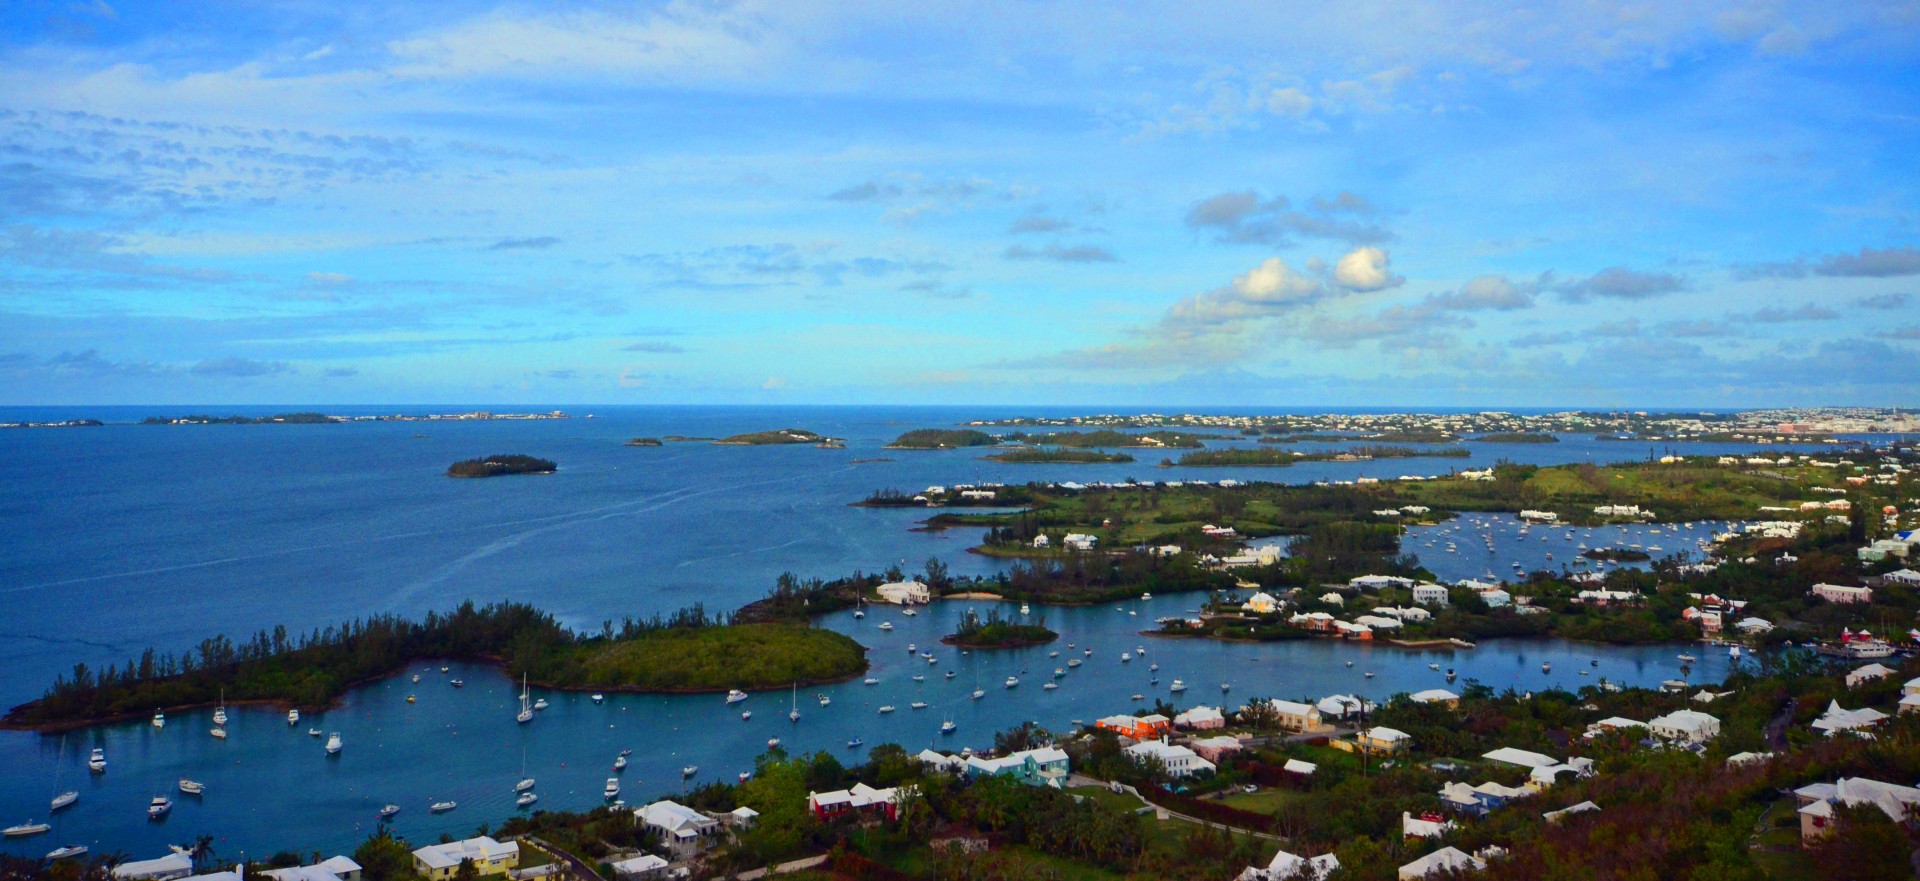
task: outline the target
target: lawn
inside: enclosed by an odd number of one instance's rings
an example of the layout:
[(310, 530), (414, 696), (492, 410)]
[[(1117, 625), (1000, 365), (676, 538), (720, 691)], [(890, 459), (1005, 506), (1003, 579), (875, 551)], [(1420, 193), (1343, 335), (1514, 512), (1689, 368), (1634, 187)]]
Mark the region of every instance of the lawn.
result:
[(1282, 788), (1265, 788), (1253, 793), (1235, 793), (1220, 799), (1221, 803), (1234, 808), (1263, 814), (1272, 815), (1286, 804), (1297, 801), (1303, 797), (1302, 793)]

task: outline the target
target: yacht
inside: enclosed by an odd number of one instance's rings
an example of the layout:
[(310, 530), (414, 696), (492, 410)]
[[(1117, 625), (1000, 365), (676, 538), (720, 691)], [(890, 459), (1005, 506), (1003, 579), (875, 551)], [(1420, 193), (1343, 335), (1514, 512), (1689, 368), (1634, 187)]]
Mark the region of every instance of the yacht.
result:
[(15, 837), (22, 837), (38, 835), (50, 831), (51, 825), (46, 823), (29, 821), (0, 830), (0, 834), (10, 838)]
[(790, 722), (796, 723), (800, 720), (801, 716), (797, 709), (797, 681), (794, 687), (793, 703), (789, 715)]
[(166, 722), (164, 713), (156, 709), (151, 721), (152, 726), (158, 729), (165, 727)]
[(879, 684), (879, 679), (872, 677), (868, 677), (864, 679), (864, 684), (870, 686)]
[(70, 790), (61, 793), (51, 800), (50, 808), (50, 812), (56, 812), (73, 804), (77, 801), (79, 794), (77, 791)]
[(886, 714), (895, 712), (896, 708), (892, 705), (884, 705), (878, 708), (877, 712), (881, 714)]
[(1063, 678), (1066, 674), (1066, 669), (1057, 667), (1053, 672), (1054, 678)]
[(1123, 663), (1132, 661), (1132, 655), (1127, 652), (1123, 652), (1120, 656), (1120, 659)]
[(1048, 658), (1057, 658), (1059, 655), (1059, 650), (1049, 651)]
[(296, 725), (300, 719), (300, 714), (297, 708), (295, 709), (290, 709), (287, 714), (287, 721), (290, 726)]
[(596, 692), (591, 695), (590, 699), (595, 704), (600, 704), (604, 702), (604, 694)]
[(107, 761), (103, 748), (93, 748), (88, 763), (90, 770), (96, 773), (103, 773), (107, 767)]
[(151, 801), (147, 809), (149, 819), (159, 819), (167, 815), (171, 810), (173, 805), (170, 799), (164, 796), (155, 796)]
[(1057, 689), (1058, 687), (1057, 683), (1049, 681), (1043, 684), (1042, 689), (1049, 691)]
[(749, 709), (749, 711), (743, 711), (740, 717), (742, 721), (748, 721), (752, 718), (752, 713)]
[(952, 734), (957, 730), (957, 726), (952, 720), (944, 721), (939, 730), (941, 734)]
[(749, 695), (743, 691), (736, 689), (730, 689), (726, 696), (726, 703), (731, 704), (746, 700)]
[(1013, 676), (1008, 676), (1004, 682), (1004, 687), (1009, 689), (1019, 686), (1019, 680)]
[(1135, 693), (1130, 696), (1130, 699), (1137, 702), (1144, 700), (1144, 695), (1139, 693)]
[(327, 755), (336, 755), (340, 753), (343, 748), (343, 742), (338, 731), (330, 734), (325, 745), (325, 751)]
[(205, 784), (200, 782), (184, 778), (181, 778), (177, 784), (179, 791), (185, 794), (194, 795), (203, 795), (205, 791)]
[(698, 766), (690, 765), (682, 767), (681, 771), (683, 778), (688, 778), (694, 776), (698, 771)]
[(910, 704), (910, 709), (915, 710), (925, 709), (928, 705), (924, 702), (917, 701)]
[(910, 654), (916, 654), (918, 651), (916, 643), (909, 643), (906, 650)]
[(623, 748), (617, 753), (618, 757), (630, 757), (634, 751), (630, 748)]
[(1697, 659), (1694, 655), (1684, 653), (1677, 656), (1678, 660), (1684, 663), (1694, 663)]
[(220, 698), (220, 702), (217, 706), (212, 718), (216, 726), (224, 726), (228, 721), (228, 717), (224, 703), (224, 691), (222, 688)]
[(818, 696), (818, 705), (823, 708), (830, 706), (833, 700), (828, 696), (822, 694)]
[(308, 737), (319, 737), (324, 733), (320, 728), (312, 727), (307, 730)]
[(223, 740), (227, 738), (227, 731), (223, 728), (219, 727), (210, 728), (210, 735), (215, 738)]
[(456, 688), (464, 688), (464, 680), (460, 678), (455, 678), (449, 681), (451, 685)]
[(1030, 608), (1029, 604), (1023, 602), (1019, 610), (1020, 615), (1026, 616), (1030, 614)]
[(536, 793), (530, 792), (524, 792), (516, 798), (516, 806), (522, 808), (529, 807), (538, 801), (539, 797)]
[(893, 630), (893, 624), (889, 621), (883, 621), (877, 628), (883, 631), (889, 631)]
[(517, 722), (524, 724), (530, 722), (535, 716), (530, 704), (525, 674), (523, 672), (523, 690), (519, 697), (520, 709), (516, 717)]
[(457, 802), (451, 801), (433, 803), (429, 809), (430, 813), (436, 814), (451, 811), (457, 808)]
[(548, 709), (550, 705), (546, 699), (543, 698), (534, 700), (533, 709), (537, 711)]
[(54, 861), (81, 856), (88, 852), (88, 847), (84, 845), (67, 845), (50, 852), (46, 856), (47, 861)]
[(918, 612), (914, 609), (909, 607), (902, 610), (902, 615), (910, 617), (917, 616)]
[(603, 797), (610, 800), (618, 797), (620, 793), (620, 786), (618, 778), (608, 777), (603, 790)]
[(910, 677), (913, 682), (919, 683), (925, 681), (924, 675), (914, 675)]
[(977, 700), (983, 698), (985, 695), (985, 691), (977, 688), (971, 693), (971, 699)]
[(1150, 672), (1157, 672), (1160, 666), (1156, 663), (1150, 664), (1149, 668), (1148, 668)]
[(1078, 658), (1074, 658), (1067, 661), (1067, 666), (1070, 668), (1078, 667), (1082, 665), (1082, 660)]
[(1182, 680), (1176, 678), (1170, 686), (1170, 692), (1176, 693), (1183, 692), (1187, 687)]
[(957, 674), (953, 671), (948, 671), (944, 674), (944, 678), (949, 679), (949, 680), (955, 678)]
[(854, 749), (858, 748), (864, 744), (864, 741), (857, 736), (846, 741), (846, 747), (850, 749)]
[(612, 765), (614, 772), (622, 772), (630, 764), (626, 756), (617, 756)]
[(779, 747), (781, 741), (778, 737), (768, 738), (767, 744), (767, 748), (771, 750)]
[(1220, 690), (1224, 693), (1229, 692), (1231, 687), (1229, 683), (1221, 683)]

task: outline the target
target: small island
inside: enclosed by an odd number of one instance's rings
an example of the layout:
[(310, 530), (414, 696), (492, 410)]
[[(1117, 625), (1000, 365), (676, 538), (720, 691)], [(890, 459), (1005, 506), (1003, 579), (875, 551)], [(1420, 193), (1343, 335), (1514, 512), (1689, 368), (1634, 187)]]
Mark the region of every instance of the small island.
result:
[(1557, 443), (1561, 440), (1553, 434), (1530, 432), (1508, 432), (1487, 434), (1472, 438), (1473, 441), (1495, 443)]
[(1010, 648), (1044, 644), (1056, 640), (1059, 635), (1044, 626), (1044, 615), (1033, 623), (1022, 623), (1001, 617), (999, 609), (992, 609), (984, 619), (971, 609), (965, 612), (956, 632), (942, 638), (942, 643), (967, 648)]
[(460, 478), (481, 478), (521, 474), (551, 474), (557, 471), (557, 464), (553, 461), (522, 454), (498, 454), (479, 458), (459, 461), (449, 466), (446, 472), (446, 476)]
[(992, 446), (1000, 441), (995, 436), (978, 430), (919, 429), (906, 432), (887, 445), (887, 449), (931, 450), (983, 446)]
[(712, 441), (717, 445), (785, 445), (808, 444), (826, 446), (839, 443), (837, 439), (821, 435), (807, 430), (790, 428), (784, 429), (739, 434)]
[(625, 442), (625, 446), (646, 447), (658, 447), (663, 445), (662, 439), (651, 437), (635, 437)]
[(1039, 446), (1065, 447), (1078, 449), (1101, 448), (1201, 448), (1206, 438), (1220, 439), (1216, 436), (1171, 430), (1160, 430), (1137, 433), (1103, 429), (1085, 432), (1067, 431), (1040, 433), (1015, 432), (1006, 436), (1007, 440)]
[(1252, 466), (1283, 467), (1303, 462), (1322, 461), (1362, 461), (1374, 459), (1427, 457), (1466, 458), (1471, 455), (1467, 449), (1459, 447), (1420, 448), (1374, 445), (1362, 445), (1343, 450), (1311, 453), (1271, 448), (1233, 448), (1196, 451), (1184, 454), (1176, 461), (1168, 461), (1162, 465), (1193, 466)]
[(199, 414), (177, 417), (149, 416), (142, 420), (142, 425), (211, 425), (216, 424), (239, 425), (272, 424), (330, 424), (345, 421), (340, 418), (314, 412), (297, 412), (260, 417), (251, 417), (232, 415), (222, 417)]
[(1107, 453), (1094, 450), (1051, 448), (1017, 447), (982, 457), (984, 460), (1006, 463), (1035, 464), (1066, 463), (1126, 463), (1135, 461), (1131, 455), (1120, 453)]
[(1593, 560), (1619, 562), (1645, 562), (1651, 560), (1651, 554), (1641, 550), (1618, 548), (1593, 548), (1581, 552), (1581, 556)]

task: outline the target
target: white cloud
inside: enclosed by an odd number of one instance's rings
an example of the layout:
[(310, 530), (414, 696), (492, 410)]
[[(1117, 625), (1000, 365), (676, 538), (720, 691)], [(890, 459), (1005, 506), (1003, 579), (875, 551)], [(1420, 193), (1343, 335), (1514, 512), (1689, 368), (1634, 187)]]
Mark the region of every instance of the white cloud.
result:
[(1390, 259), (1384, 250), (1373, 247), (1360, 247), (1343, 256), (1336, 262), (1333, 273), (1335, 283), (1346, 289), (1357, 292), (1373, 292), (1397, 286), (1405, 282), (1405, 278), (1392, 273), (1389, 268)]

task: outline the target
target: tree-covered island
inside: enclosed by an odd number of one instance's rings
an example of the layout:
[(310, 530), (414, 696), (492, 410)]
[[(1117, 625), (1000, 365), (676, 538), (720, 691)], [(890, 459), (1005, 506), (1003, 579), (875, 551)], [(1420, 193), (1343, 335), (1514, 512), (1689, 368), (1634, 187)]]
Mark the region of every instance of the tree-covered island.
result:
[(980, 458), (989, 461), (1020, 464), (1052, 464), (1063, 463), (1086, 464), (1134, 462), (1134, 457), (1124, 453), (1110, 453), (1089, 449), (1048, 448), (1032, 447), (1015, 447)]
[(575, 690), (655, 692), (698, 692), (775, 688), (845, 679), (867, 670), (864, 648), (843, 634), (792, 623), (733, 623), (695, 606), (665, 617), (604, 623), (599, 633), (578, 633), (559, 624), (552, 615), (525, 604), (507, 603), (478, 607), (469, 602), (447, 614), (431, 613), (420, 621), (381, 615), (297, 635), (283, 627), (258, 632), (242, 643), (217, 635), (178, 656), (149, 649), (139, 657), (99, 672), (79, 664), (38, 699), (12, 708), (0, 722), (4, 728), (54, 730), (142, 716), (156, 710), (211, 704), (223, 696), (229, 704), (263, 703), (302, 708), (327, 707), (355, 685), (399, 673), (412, 663), (440, 659), (490, 662), (541, 687)]
[(954, 633), (941, 638), (942, 643), (967, 648), (1009, 648), (1044, 644), (1056, 640), (1059, 635), (1046, 627), (1044, 615), (1030, 623), (1004, 618), (996, 607), (983, 617), (972, 609), (965, 611)]
[(557, 464), (553, 461), (522, 454), (500, 454), (454, 462), (446, 471), (446, 476), (460, 478), (482, 478), (508, 475), (529, 474), (553, 474), (557, 469)]
[(1000, 442), (999, 438), (985, 432), (969, 429), (918, 429), (905, 432), (886, 445), (886, 449), (919, 450), (929, 450), (984, 446), (991, 446)]
[(837, 445), (840, 440), (802, 429), (790, 428), (786, 429), (752, 432), (733, 435), (712, 441), (717, 445), (743, 445), (747, 446), (808, 444), (819, 446)]
[(647, 447), (658, 447), (663, 445), (662, 439), (653, 437), (635, 437), (625, 442), (624, 446)]

